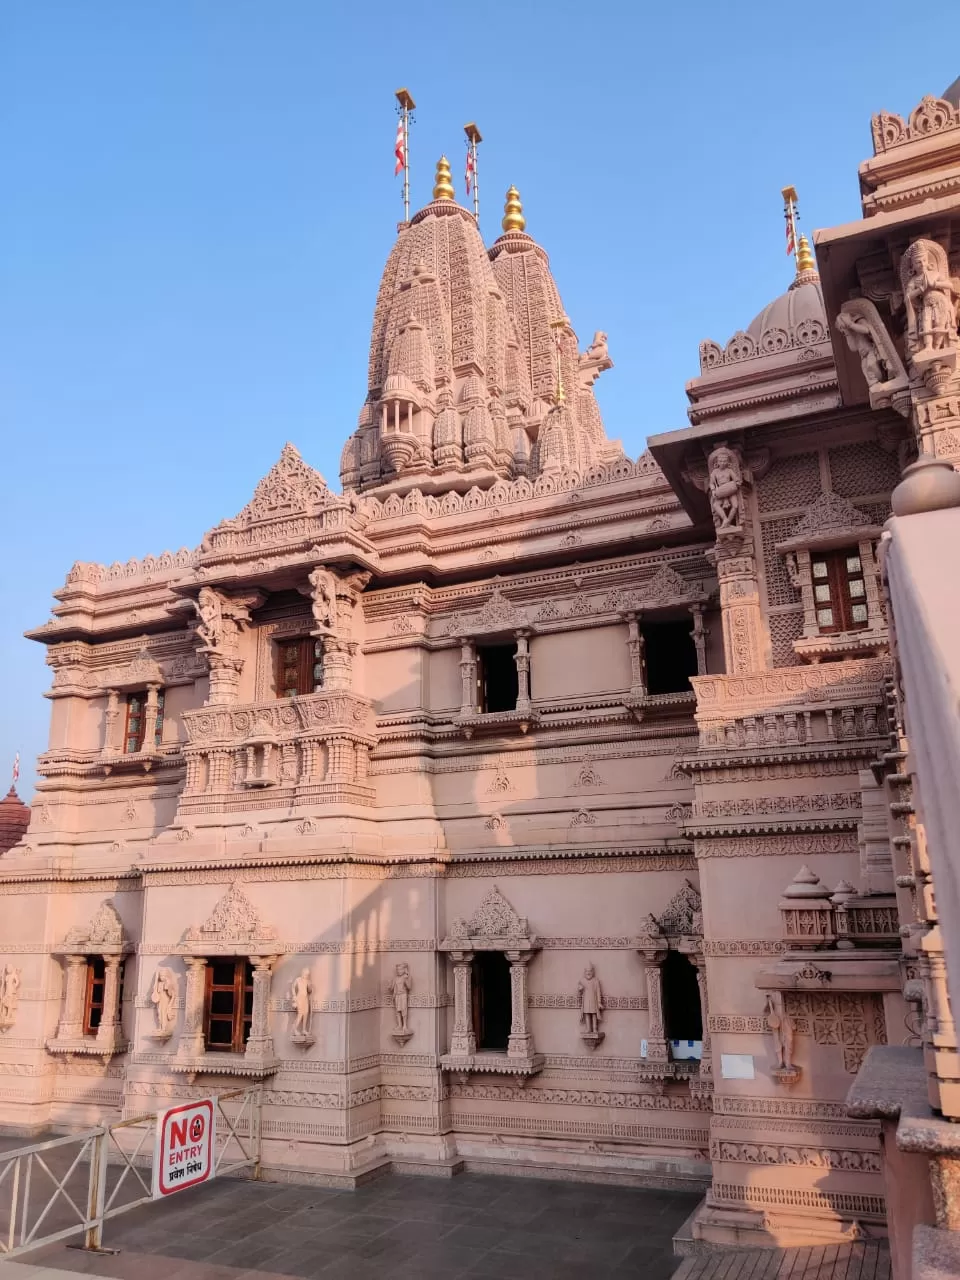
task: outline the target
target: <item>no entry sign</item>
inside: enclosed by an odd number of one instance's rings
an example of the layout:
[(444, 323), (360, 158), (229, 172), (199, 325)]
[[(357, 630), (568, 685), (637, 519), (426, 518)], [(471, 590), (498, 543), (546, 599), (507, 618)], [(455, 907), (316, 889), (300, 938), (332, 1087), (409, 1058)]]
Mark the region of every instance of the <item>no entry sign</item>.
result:
[(215, 1174), (215, 1102), (209, 1098), (199, 1101), (180, 1105), (159, 1113), (157, 1117), (157, 1139), (153, 1175), (153, 1198), (163, 1197), (210, 1180)]

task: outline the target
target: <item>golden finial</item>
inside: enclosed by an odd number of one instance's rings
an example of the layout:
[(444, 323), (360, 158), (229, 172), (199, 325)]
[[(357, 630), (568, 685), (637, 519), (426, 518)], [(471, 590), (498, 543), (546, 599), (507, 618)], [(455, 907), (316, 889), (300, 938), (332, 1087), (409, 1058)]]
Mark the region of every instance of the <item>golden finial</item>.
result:
[(504, 232), (518, 231), (523, 232), (526, 225), (518, 190), (515, 186), (511, 185), (506, 193), (505, 210), (505, 215), (502, 221), (502, 228)]
[(799, 237), (796, 261), (797, 275), (807, 271), (816, 271), (816, 262), (814, 257), (808, 240), (805, 234), (801, 234)]
[(446, 156), (442, 155), (437, 165), (433, 195), (433, 200), (455, 200), (455, 190), (452, 182), (450, 166)]

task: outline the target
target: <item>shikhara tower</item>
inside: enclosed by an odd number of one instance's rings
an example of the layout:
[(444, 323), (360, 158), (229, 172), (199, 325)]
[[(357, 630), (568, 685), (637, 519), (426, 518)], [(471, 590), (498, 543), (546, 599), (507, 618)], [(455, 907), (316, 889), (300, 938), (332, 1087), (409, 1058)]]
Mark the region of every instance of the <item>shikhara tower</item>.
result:
[[(12, 1127), (79, 1126), (248, 1079), (264, 1080), (264, 1163), (268, 1175), (349, 1185), (381, 1168), (453, 1173), (464, 1166), (704, 1189), (692, 1234), (705, 1244), (827, 1241), (885, 1232), (886, 1206), (875, 1120), (845, 1115), (844, 1099), (869, 1051), (903, 1042), (908, 999), (944, 1008), (943, 961), (929, 917), (907, 923), (905, 852), (918, 848), (911, 801), (889, 810), (889, 789), (907, 787), (890, 644), (877, 552), (901, 469), (918, 451), (958, 458), (956, 297), (960, 114), (953, 98), (875, 122), (876, 156), (863, 167), (864, 221), (800, 241), (790, 287), (724, 344), (704, 341), (686, 428), (658, 436), (635, 462), (606, 433), (592, 387), (611, 363), (602, 331), (582, 351), (541, 247), (528, 235), (517, 189), (508, 191), (502, 234), (488, 250), (440, 162), (431, 201), (400, 228), (375, 301), (366, 396), (342, 459), (339, 494), (288, 444), (241, 512), (214, 525), (196, 549), (109, 566), (76, 563), (34, 639), (48, 645), (52, 732), (28, 832), (0, 862), (0, 1122)], [(956, 1050), (944, 1016), (929, 1074), (944, 1114), (957, 1115)]]

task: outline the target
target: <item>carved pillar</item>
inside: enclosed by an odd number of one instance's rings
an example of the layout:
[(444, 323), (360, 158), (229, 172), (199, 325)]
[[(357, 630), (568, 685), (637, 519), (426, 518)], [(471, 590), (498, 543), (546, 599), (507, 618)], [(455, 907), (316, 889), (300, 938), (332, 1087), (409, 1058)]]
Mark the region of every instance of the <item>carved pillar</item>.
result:
[(534, 953), (527, 951), (509, 951), (505, 953), (511, 967), (511, 1027), (508, 1043), (508, 1057), (530, 1058), (533, 1054), (533, 1038), (528, 1025), (528, 965)]
[(186, 773), (184, 791), (185, 795), (193, 794), (201, 790), (201, 783), (203, 758), (198, 754), (186, 754)]
[(646, 696), (644, 649), (644, 639), (640, 629), (640, 614), (627, 614), (628, 636), (627, 641), (631, 667), (631, 694), (636, 697)]
[(876, 630), (886, 626), (880, 595), (879, 571), (874, 552), (873, 542), (869, 539), (864, 539), (858, 546), (863, 571), (865, 596), (868, 613), (868, 628)]
[(525, 712), (530, 710), (530, 664), (528, 632), (518, 631), (516, 635), (517, 645), (515, 660), (518, 676), (518, 694), (516, 708), (517, 712)]
[(705, 957), (699, 954), (692, 954), (688, 957), (695, 966), (700, 1000), (702, 1025), (702, 1050), (700, 1064), (700, 1076), (704, 1078), (712, 1078), (712, 1049), (709, 1028), (709, 1015), (708, 992)]
[(663, 1003), (662, 976), (661, 966), (666, 955), (666, 951), (641, 951), (647, 963), (645, 972), (648, 1000), (647, 1060), (653, 1062), (669, 1062), (669, 1052), (666, 1038)]
[(460, 669), (462, 686), (460, 714), (465, 717), (477, 714), (477, 664), (475, 648), (471, 640), (461, 639), (461, 650)]
[(57, 1033), (57, 1040), (79, 1040), (83, 1034), (83, 1015), (88, 963), (86, 955), (70, 955), (66, 957), (67, 967), (66, 972), (64, 1005)]
[(451, 1056), (468, 1057), (476, 1053), (476, 1037), (472, 1021), (472, 978), (471, 969), (473, 957), (473, 952), (450, 952), (454, 970), (454, 1022), (450, 1050)]
[(278, 957), (270, 956), (252, 958), (253, 967), (253, 987), (251, 1029), (245, 1052), (247, 1057), (272, 1058), (274, 1050), (273, 1042), (269, 1032), (269, 1001), (272, 969)]
[(696, 603), (690, 606), (690, 610), (693, 620), (693, 626), (690, 634), (695, 647), (697, 663), (697, 674), (701, 676), (707, 674), (706, 653), (706, 638), (708, 633), (703, 621), (703, 605)]
[(105, 975), (101, 1021), (98, 1027), (96, 1039), (98, 1045), (111, 1052), (115, 1050), (121, 1039), (121, 1012), (119, 1004), (120, 986), (119, 978), (122, 959), (118, 957), (104, 957)]
[(726, 670), (727, 675), (746, 674), (767, 669), (770, 665), (768, 645), (760, 603), (759, 583), (755, 558), (752, 554), (739, 554), (727, 557), (719, 546), (714, 553), (719, 581)]
[(801, 549), (796, 554), (796, 562), (797, 576), (793, 586), (799, 585), (803, 610), (803, 633), (804, 638), (819, 636), (819, 628), (816, 617), (816, 605), (812, 578), (811, 559), (809, 549)]
[(324, 642), (324, 674), (323, 689), (328, 690), (351, 690), (353, 682), (353, 655), (356, 647), (352, 642), (331, 638)]
[(209, 695), (206, 702), (208, 706), (236, 704), (239, 696), (239, 678), (243, 663), (241, 659), (233, 655), (211, 650), (207, 653), (209, 665)]
[(203, 1030), (203, 1021), (205, 986), (205, 973), (207, 962), (206, 958), (186, 957), (185, 962), (187, 970), (185, 992), (185, 1003), (183, 1027), (178, 1049), (178, 1057), (192, 1059), (203, 1056), (205, 1049)]
[(119, 715), (119, 695), (117, 689), (109, 689), (107, 707), (104, 717), (104, 732), (102, 749), (104, 754), (112, 755), (118, 753), (116, 728)]
[(144, 736), (142, 750), (150, 752), (156, 750), (159, 706), (159, 684), (150, 684), (147, 688), (147, 694), (145, 712)]

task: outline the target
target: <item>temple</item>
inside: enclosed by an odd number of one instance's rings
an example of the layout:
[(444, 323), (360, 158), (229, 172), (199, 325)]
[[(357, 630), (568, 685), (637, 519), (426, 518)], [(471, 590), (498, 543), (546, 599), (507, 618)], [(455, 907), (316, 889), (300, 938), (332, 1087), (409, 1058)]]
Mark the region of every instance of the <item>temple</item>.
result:
[(348, 1187), (385, 1169), (448, 1176), (464, 1168), (703, 1190), (680, 1250), (891, 1239), (896, 1276), (910, 1276), (914, 1234), (931, 1249), (955, 1228), (960, 1077), (940, 910), (955, 910), (947, 846), (957, 829), (922, 774), (959, 758), (955, 693), (937, 698), (932, 680), (956, 658), (924, 549), (957, 546), (960, 439), (960, 96), (955, 87), (903, 118), (883, 112), (873, 119), (874, 156), (861, 166), (862, 220), (800, 239), (785, 291), (724, 342), (703, 340), (685, 428), (653, 436), (639, 460), (628, 458), (603, 422), (593, 384), (613, 367), (605, 332), (580, 340), (514, 187), (508, 192), (502, 234), (488, 249), (440, 160), (431, 201), (399, 229), (375, 302), (366, 391), (342, 455), (339, 493), (288, 443), (243, 510), (213, 526), (195, 550), (70, 570), (48, 621), (29, 634), (48, 648), (52, 730), (30, 819), (0, 863), (0, 1124), (14, 1132), (72, 1129), (261, 1080), (265, 1176)]

